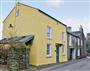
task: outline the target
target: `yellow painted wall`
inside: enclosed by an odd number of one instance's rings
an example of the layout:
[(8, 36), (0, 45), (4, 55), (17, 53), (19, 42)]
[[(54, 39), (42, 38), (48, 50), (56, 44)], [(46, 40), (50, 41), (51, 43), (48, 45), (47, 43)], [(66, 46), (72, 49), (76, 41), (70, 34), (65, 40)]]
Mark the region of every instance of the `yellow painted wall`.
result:
[[(30, 57), (29, 61), (30, 59), (29, 63), (33, 65), (37, 66), (45, 64), (56, 63), (56, 51), (55, 53), (56, 48), (55, 43), (60, 43), (65, 44), (65, 53), (66, 54), (62, 55), (62, 50), (60, 47), (60, 62), (68, 61), (67, 60), (67, 38), (66, 27), (63, 25), (59, 23), (45, 15), (39, 12), (38, 10), (31, 7), (28, 7), (22, 4), (19, 4), (19, 8), (17, 5), (17, 9), (19, 9), (20, 13), (18, 17), (17, 16), (15, 20), (15, 9), (13, 9), (13, 10), (9, 16), (8, 16), (4, 22), (3, 31), (3, 37), (7, 37), (12, 36), (10, 35), (15, 36), (29, 35), (34, 34), (35, 36), (35, 37), (33, 41), (33, 45), (31, 46), (30, 47)], [(47, 43), (51, 43), (52, 49), (52, 55), (49, 59), (46, 54)], [(52, 29), (52, 39), (48, 40), (50, 39), (47, 39), (47, 26), (50, 26)], [(62, 32), (65, 32), (65, 42), (62, 42)], [(13, 26), (13, 29), (8, 28), (9, 24), (13, 24), (14, 28)], [(10, 34), (11, 32), (11, 35)]]

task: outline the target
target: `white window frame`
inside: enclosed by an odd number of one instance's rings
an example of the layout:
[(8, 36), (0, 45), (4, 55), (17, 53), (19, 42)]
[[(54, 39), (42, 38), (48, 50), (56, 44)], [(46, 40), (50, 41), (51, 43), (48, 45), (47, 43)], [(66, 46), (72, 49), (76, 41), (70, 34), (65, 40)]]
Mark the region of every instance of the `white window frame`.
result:
[(19, 9), (17, 9), (16, 12), (16, 17), (20, 16), (19, 15)]
[(74, 36), (75, 41), (74, 39), (75, 43), (77, 42), (77, 38), (75, 37)]
[(52, 37), (52, 29), (49, 25), (47, 28), (47, 38), (51, 39)]
[(80, 44), (80, 39), (78, 37), (78, 47)]
[(46, 51), (47, 57), (51, 57), (51, 50), (52, 52), (51, 48), (51, 44), (47, 44), (47, 50)]
[(78, 49), (78, 56), (80, 56), (80, 49)]
[(65, 45), (62, 45), (62, 54), (65, 54)]
[(73, 36), (69, 35), (69, 46), (72, 46), (72, 37)]
[(62, 32), (62, 41), (65, 41), (65, 32)]
[(83, 46), (83, 41), (81, 39), (81, 46)]

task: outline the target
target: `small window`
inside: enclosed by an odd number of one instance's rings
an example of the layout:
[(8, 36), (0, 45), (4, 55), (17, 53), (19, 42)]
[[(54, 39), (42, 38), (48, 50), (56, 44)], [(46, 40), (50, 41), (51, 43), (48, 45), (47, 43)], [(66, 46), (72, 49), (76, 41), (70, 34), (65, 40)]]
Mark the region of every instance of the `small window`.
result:
[(47, 29), (47, 38), (51, 38), (52, 36), (52, 30), (50, 26), (48, 26)]
[(80, 56), (80, 49), (78, 49), (78, 56)]
[(70, 34), (69, 39), (69, 46), (72, 46), (72, 36)]
[(77, 38), (75, 36), (74, 38), (75, 44), (77, 42)]
[(50, 57), (51, 55), (51, 44), (47, 44), (47, 56)]
[(83, 41), (81, 39), (81, 46), (83, 46)]
[(66, 33), (62, 32), (62, 41), (65, 41), (65, 34)]
[(66, 53), (65, 52), (65, 48), (63, 44), (62, 46), (62, 54)]
[(19, 16), (19, 10), (20, 9), (16, 10), (16, 17)]
[(78, 37), (78, 47), (80, 44), (80, 39)]
[(9, 24), (9, 28), (13, 28), (13, 25), (11, 24)]

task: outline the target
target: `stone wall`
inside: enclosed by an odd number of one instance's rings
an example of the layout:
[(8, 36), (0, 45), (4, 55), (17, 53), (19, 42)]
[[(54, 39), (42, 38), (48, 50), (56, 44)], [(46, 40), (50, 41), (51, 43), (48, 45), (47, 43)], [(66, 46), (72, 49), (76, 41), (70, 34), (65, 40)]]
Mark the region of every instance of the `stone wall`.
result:
[(26, 69), (28, 67), (29, 63), (29, 48), (27, 48), (25, 44), (21, 43), (11, 43), (7, 44), (4, 44), (3, 46), (4, 50), (7, 46), (8, 50), (6, 51), (8, 51), (7, 56), (7, 63), (9, 71), (20, 71), (20, 69)]

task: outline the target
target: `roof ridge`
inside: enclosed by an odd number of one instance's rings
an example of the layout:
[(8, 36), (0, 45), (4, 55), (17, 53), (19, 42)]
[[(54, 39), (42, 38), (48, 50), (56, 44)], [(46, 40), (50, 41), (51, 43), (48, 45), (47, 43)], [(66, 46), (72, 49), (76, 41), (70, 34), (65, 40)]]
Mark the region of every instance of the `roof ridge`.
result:
[(57, 22), (58, 22), (66, 27), (68, 25), (65, 24), (53, 17), (43, 11), (39, 9), (25, 4), (18, 2), (17, 2), (16, 6), (13, 8), (9, 14), (4, 20), (3, 23), (11, 13), (15, 7), (20, 4), (25, 6), (28, 7), (38, 10), (39, 12), (43, 14), (56, 21)]

